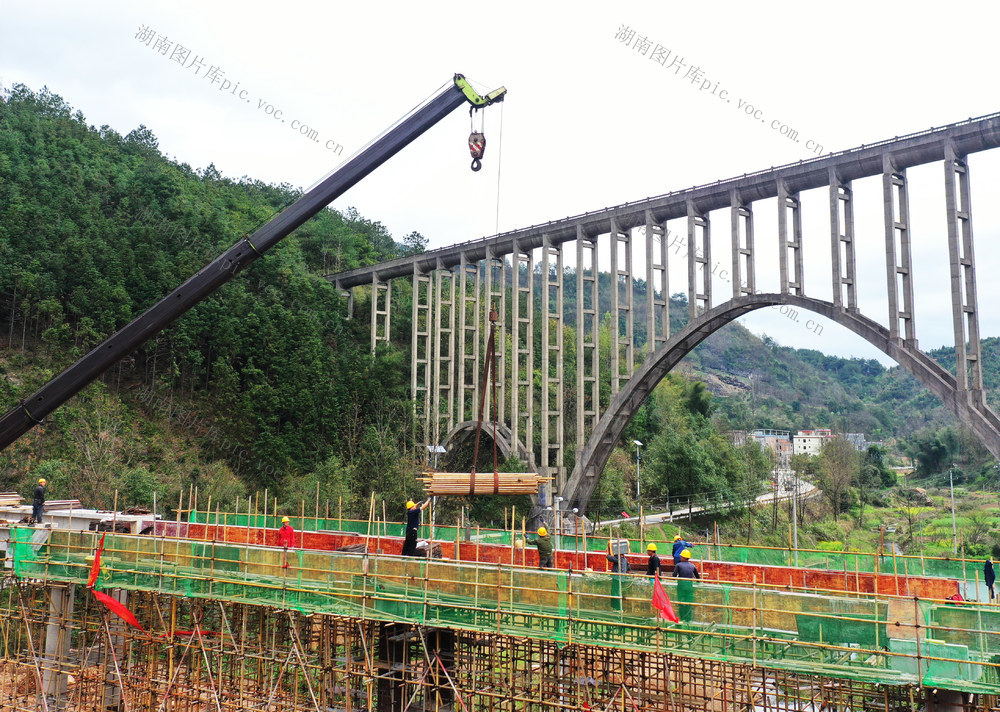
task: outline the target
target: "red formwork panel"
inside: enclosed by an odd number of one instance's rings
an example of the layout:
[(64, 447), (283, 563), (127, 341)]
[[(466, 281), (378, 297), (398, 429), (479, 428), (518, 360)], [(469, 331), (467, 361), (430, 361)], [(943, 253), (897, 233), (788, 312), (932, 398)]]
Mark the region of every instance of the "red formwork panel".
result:
[[(697, 561), (703, 579), (729, 583), (808, 590), (907, 596), (942, 600), (959, 592), (959, 581), (951, 579), (863, 572), (837, 571), (713, 561)], [(157, 521), (153, 532), (159, 536), (171, 536), (220, 542), (278, 547), (278, 530), (239, 526)], [(539, 556), (534, 548), (517, 549), (510, 546), (461, 541), (437, 541), (443, 558), (468, 562), (511, 564), (537, 568)], [(296, 531), (296, 546), (308, 550), (336, 551), (345, 547), (366, 544), (369, 552), (390, 555), (401, 555), (403, 537), (369, 536), (343, 532)], [(607, 572), (611, 567), (603, 552), (560, 550), (555, 552), (555, 567), (565, 570)], [(645, 573), (647, 558), (639, 553), (627, 556), (633, 574)], [(663, 558), (665, 575), (669, 576), (673, 565), (669, 556)]]

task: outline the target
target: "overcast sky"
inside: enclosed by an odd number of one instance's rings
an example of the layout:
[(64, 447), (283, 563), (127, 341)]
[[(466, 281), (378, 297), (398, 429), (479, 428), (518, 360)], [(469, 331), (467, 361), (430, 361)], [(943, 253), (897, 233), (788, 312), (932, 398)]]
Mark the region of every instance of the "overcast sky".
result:
[[(484, 91), (504, 84), (510, 97), (485, 113), (486, 155), (481, 173), (469, 171), (469, 113), (459, 109), (335, 203), (386, 225), (398, 240), (414, 229), (440, 247), (807, 158), (997, 111), (996, 3), (953, 3), (926, 13), (914, 5), (864, 2), (816, 3), (459, 3), (161, 2), (0, 2), (0, 83), (47, 86), (81, 111), (92, 126), (107, 124), (123, 134), (143, 123), (155, 133), (162, 152), (198, 169), (212, 163), (226, 175), (307, 187), (461, 71)], [(918, 338), (923, 349), (953, 344), (947, 261), (942, 166), (910, 169)], [(989, 268), (1000, 263), (1000, 151), (970, 156), (982, 336), (1000, 335), (1000, 282)], [(887, 317), (880, 179), (855, 183), (861, 311), (885, 324)], [(820, 317), (804, 314), (796, 321), (769, 309), (744, 318), (746, 326), (787, 345), (888, 360), (855, 336)], [(825, 190), (803, 194), (807, 294), (829, 299), (829, 217)], [(777, 292), (775, 201), (757, 203), (758, 288)], [(715, 256), (722, 258), (729, 238), (729, 212), (713, 213)], [(683, 290), (684, 263), (677, 259), (670, 291)], [(770, 126), (774, 120), (798, 133), (796, 142)], [(315, 130), (314, 141), (292, 129), (293, 123)], [(729, 292), (731, 285), (716, 281), (717, 295)], [(670, 229), (685, 233), (683, 220)]]

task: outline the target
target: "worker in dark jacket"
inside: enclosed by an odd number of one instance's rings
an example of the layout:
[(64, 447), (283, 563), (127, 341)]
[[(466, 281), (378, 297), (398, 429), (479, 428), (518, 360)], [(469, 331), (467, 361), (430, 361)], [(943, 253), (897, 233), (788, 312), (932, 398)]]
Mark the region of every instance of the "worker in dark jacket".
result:
[(994, 588), (995, 576), (994, 566), (991, 557), (988, 557), (984, 566), (984, 578), (989, 594), (991, 602), (995, 597), (995, 592)]
[(693, 545), (682, 539), (679, 534), (674, 536), (672, 553), (673, 559), (675, 565), (681, 562), (682, 559), (681, 554), (684, 550), (690, 549)]
[(528, 543), (537, 547), (539, 556), (539, 568), (549, 568), (553, 566), (553, 545), (551, 539), (548, 534), (546, 527), (542, 526), (537, 530), (538, 538), (528, 541)]
[(700, 579), (700, 575), (695, 566), (690, 560), (691, 554), (690, 549), (685, 549), (680, 553), (681, 559), (674, 567), (674, 577), (678, 578), (676, 591), (678, 603), (678, 617), (683, 622), (689, 622), (693, 620), (694, 606), (690, 604), (694, 603), (694, 579)]
[(679, 578), (696, 579), (700, 579), (700, 575), (694, 564), (690, 561), (691, 555), (690, 550), (686, 549), (681, 552), (681, 561), (674, 566), (674, 576)]
[(647, 550), (648, 556), (646, 574), (648, 576), (657, 576), (661, 571), (661, 564), (660, 559), (657, 553), (657, 546), (653, 543), (647, 544)]
[(611, 573), (628, 573), (630, 569), (629, 563), (624, 553), (619, 553), (617, 554), (607, 554), (606, 558), (611, 564)]
[(415, 556), (419, 555), (417, 548), (417, 540), (420, 524), (422, 510), (429, 505), (431, 500), (429, 498), (423, 502), (418, 504), (411, 500), (407, 501), (406, 505), (407, 511), (406, 515), (407, 519), (405, 527), (405, 537), (402, 552), (402, 556)]
[(33, 493), (32, 512), (32, 518), (36, 524), (41, 524), (43, 514), (45, 499), (45, 489), (48, 482), (44, 479), (39, 479)]

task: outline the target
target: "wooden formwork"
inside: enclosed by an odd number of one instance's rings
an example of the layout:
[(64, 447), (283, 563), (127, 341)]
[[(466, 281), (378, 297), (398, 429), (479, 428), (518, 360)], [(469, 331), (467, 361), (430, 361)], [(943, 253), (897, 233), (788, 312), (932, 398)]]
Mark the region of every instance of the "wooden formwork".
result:
[[(83, 587), (7, 579), (0, 600), (0, 711), (21, 712), (244, 712), (431, 711), (499, 712), (589, 710), (727, 712), (783, 712), (787, 710), (902, 711), (924, 707), (921, 688), (881, 685), (674, 655), (573, 644), (494, 633), (457, 631), (331, 615), (308, 615), (264, 605), (188, 599), (151, 592), (130, 592), (126, 602), (145, 630), (128, 626), (105, 610)], [(967, 711), (1000, 712), (997, 698), (970, 697)]]

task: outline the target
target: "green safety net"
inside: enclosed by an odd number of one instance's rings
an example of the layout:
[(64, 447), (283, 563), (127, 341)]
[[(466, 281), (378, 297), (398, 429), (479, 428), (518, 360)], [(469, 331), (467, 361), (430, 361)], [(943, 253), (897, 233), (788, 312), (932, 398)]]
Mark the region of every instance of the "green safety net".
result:
[[(477, 565), (443, 560), (301, 550), (284, 553), (282, 549), (160, 537), (107, 535), (98, 586), (271, 606), (275, 608), (488, 632), (607, 647), (664, 652), (886, 684), (925, 684), (972, 692), (1000, 693), (1000, 606), (956, 606), (904, 598), (828, 596), (770, 588), (666, 579), (662, 582), (681, 623), (665, 622), (651, 605), (653, 582), (646, 576), (530, 569), (496, 564)], [(15, 528), (10, 530), (17, 576), (45, 581), (86, 583), (99, 533)]]

